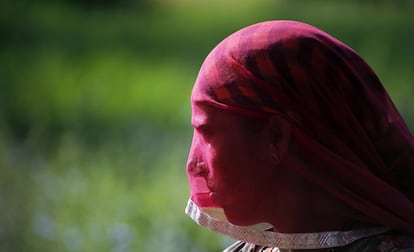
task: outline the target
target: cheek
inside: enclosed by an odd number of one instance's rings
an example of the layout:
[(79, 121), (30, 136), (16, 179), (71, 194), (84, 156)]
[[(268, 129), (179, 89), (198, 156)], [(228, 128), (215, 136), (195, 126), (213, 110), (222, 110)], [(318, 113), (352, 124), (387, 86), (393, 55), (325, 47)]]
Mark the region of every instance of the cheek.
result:
[(214, 168), (217, 169), (215, 178), (217, 182), (220, 193), (217, 198), (225, 209), (228, 216), (235, 223), (240, 223), (241, 220), (247, 220), (256, 221), (253, 217), (256, 215), (253, 213), (257, 211), (256, 207), (268, 190), (268, 186), (272, 184), (275, 179), (275, 168), (271, 161), (269, 150), (269, 146), (252, 138), (252, 140), (247, 139), (239, 140), (235, 140), (232, 145), (225, 149), (219, 149)]
[(243, 146), (239, 142), (235, 141), (236, 142), (227, 142), (217, 143), (216, 145), (212, 145), (211, 168), (211, 179), (218, 191), (227, 201), (224, 203), (229, 203), (229, 198), (235, 198), (234, 195), (246, 190), (251, 190), (249, 187), (249, 181), (253, 175), (257, 175), (255, 172), (255, 160), (251, 158), (249, 151)]

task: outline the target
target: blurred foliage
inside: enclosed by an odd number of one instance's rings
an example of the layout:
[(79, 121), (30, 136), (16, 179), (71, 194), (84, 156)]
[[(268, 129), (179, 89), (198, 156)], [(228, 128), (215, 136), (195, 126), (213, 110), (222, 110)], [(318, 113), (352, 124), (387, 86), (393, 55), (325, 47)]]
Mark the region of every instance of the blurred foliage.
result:
[(412, 96), (414, 92), (414, 73), (412, 69), (414, 54), (414, 18), (411, 13), (414, 4), (410, 1), (306, 1), (268, 0), (260, 1), (122, 0), (88, 1), (74, 0), (44, 1), (9, 1), (0, 5), (0, 251), (7, 251), (190, 251), (218, 251), (231, 241), (197, 226), (183, 212), (188, 195), (184, 166), (192, 132), (189, 125), (189, 96), (192, 85), (203, 59), (215, 44), (234, 31), (250, 24), (271, 19), (292, 19), (307, 22), (322, 28), (356, 49), (369, 63), (377, 73), (412, 129), (414, 124)]

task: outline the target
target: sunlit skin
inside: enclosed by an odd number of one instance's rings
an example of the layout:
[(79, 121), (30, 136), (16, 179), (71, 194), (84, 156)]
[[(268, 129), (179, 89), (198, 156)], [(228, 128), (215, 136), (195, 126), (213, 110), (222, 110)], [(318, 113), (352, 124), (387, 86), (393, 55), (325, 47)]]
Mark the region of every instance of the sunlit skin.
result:
[[(346, 207), (327, 195), (296, 173), (292, 172), (284, 161), (295, 156), (295, 150), (301, 147), (296, 145), (291, 132), (291, 125), (285, 120), (277, 116), (264, 120), (248, 118), (204, 104), (193, 105), (192, 124), (195, 130), (187, 168), (191, 176), (202, 176), (207, 182), (214, 202), (223, 208), (229, 221), (234, 224), (243, 226), (266, 222), (272, 223), (277, 231), (286, 233), (317, 232), (332, 230), (343, 230), (348, 225), (355, 224), (340, 214)], [(337, 211), (326, 212), (323, 207), (328, 204), (332, 210), (337, 206)], [(317, 199), (320, 204), (312, 204), (309, 199)], [(203, 163), (200, 167), (194, 168), (195, 163)], [(269, 193), (274, 196), (274, 201), (268, 198)], [(235, 172), (239, 174), (238, 179), (234, 179)], [(252, 184), (261, 185), (253, 187)]]
[[(192, 122), (194, 129), (194, 136), (189, 161), (196, 160), (201, 160), (204, 165), (199, 173), (206, 178), (211, 191), (213, 191), (213, 200), (225, 209), (238, 209), (239, 216), (232, 216), (231, 213), (228, 217), (234, 223), (248, 225), (258, 221), (259, 220), (247, 220), (243, 218), (243, 212), (251, 213), (260, 209), (256, 206), (246, 206), (245, 202), (239, 200), (239, 197), (234, 197), (234, 195), (251, 195), (257, 198), (261, 192), (260, 188), (256, 188), (249, 186), (251, 180), (261, 180), (265, 184), (270, 184), (275, 172), (274, 166), (269, 154), (270, 149), (268, 132), (264, 129), (258, 130), (252, 134), (252, 127), (247, 127), (244, 118), (222, 110), (207, 106), (194, 107)], [(244, 175), (238, 180), (233, 179), (233, 175), (236, 172)], [(263, 122), (256, 122), (256, 127), (260, 127)]]

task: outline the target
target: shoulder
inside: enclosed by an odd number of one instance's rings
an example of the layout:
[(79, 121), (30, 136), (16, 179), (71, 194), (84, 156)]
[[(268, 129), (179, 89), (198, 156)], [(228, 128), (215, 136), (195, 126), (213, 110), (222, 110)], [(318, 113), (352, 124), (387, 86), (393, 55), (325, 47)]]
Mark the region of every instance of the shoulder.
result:
[(277, 248), (273, 248), (260, 246), (244, 242), (240, 241), (238, 241), (227, 248), (222, 252), (254, 252), (258, 251), (265, 252), (279, 252), (281, 251)]
[[(397, 232), (389, 232), (387, 233), (373, 236), (362, 239), (350, 244), (343, 247), (339, 247), (328, 249), (323, 249), (319, 251), (351, 252), (414, 252), (414, 238)], [(279, 248), (260, 246), (240, 241), (238, 241), (227, 248), (222, 252), (258, 252), (256, 251), (265, 252), (280, 252)]]
[(397, 232), (389, 232), (387, 233), (366, 238), (356, 242), (350, 245), (349, 249), (346, 250), (346, 252), (410, 252), (414, 251), (414, 238)]

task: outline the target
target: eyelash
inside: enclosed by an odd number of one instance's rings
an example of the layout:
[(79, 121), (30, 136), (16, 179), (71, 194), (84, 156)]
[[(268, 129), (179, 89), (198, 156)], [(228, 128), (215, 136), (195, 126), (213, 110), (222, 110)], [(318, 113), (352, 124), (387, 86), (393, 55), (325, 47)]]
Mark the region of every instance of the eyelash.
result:
[(201, 126), (196, 128), (196, 131), (202, 135), (203, 137), (208, 138), (212, 137), (213, 133), (213, 131), (210, 127), (206, 126)]

